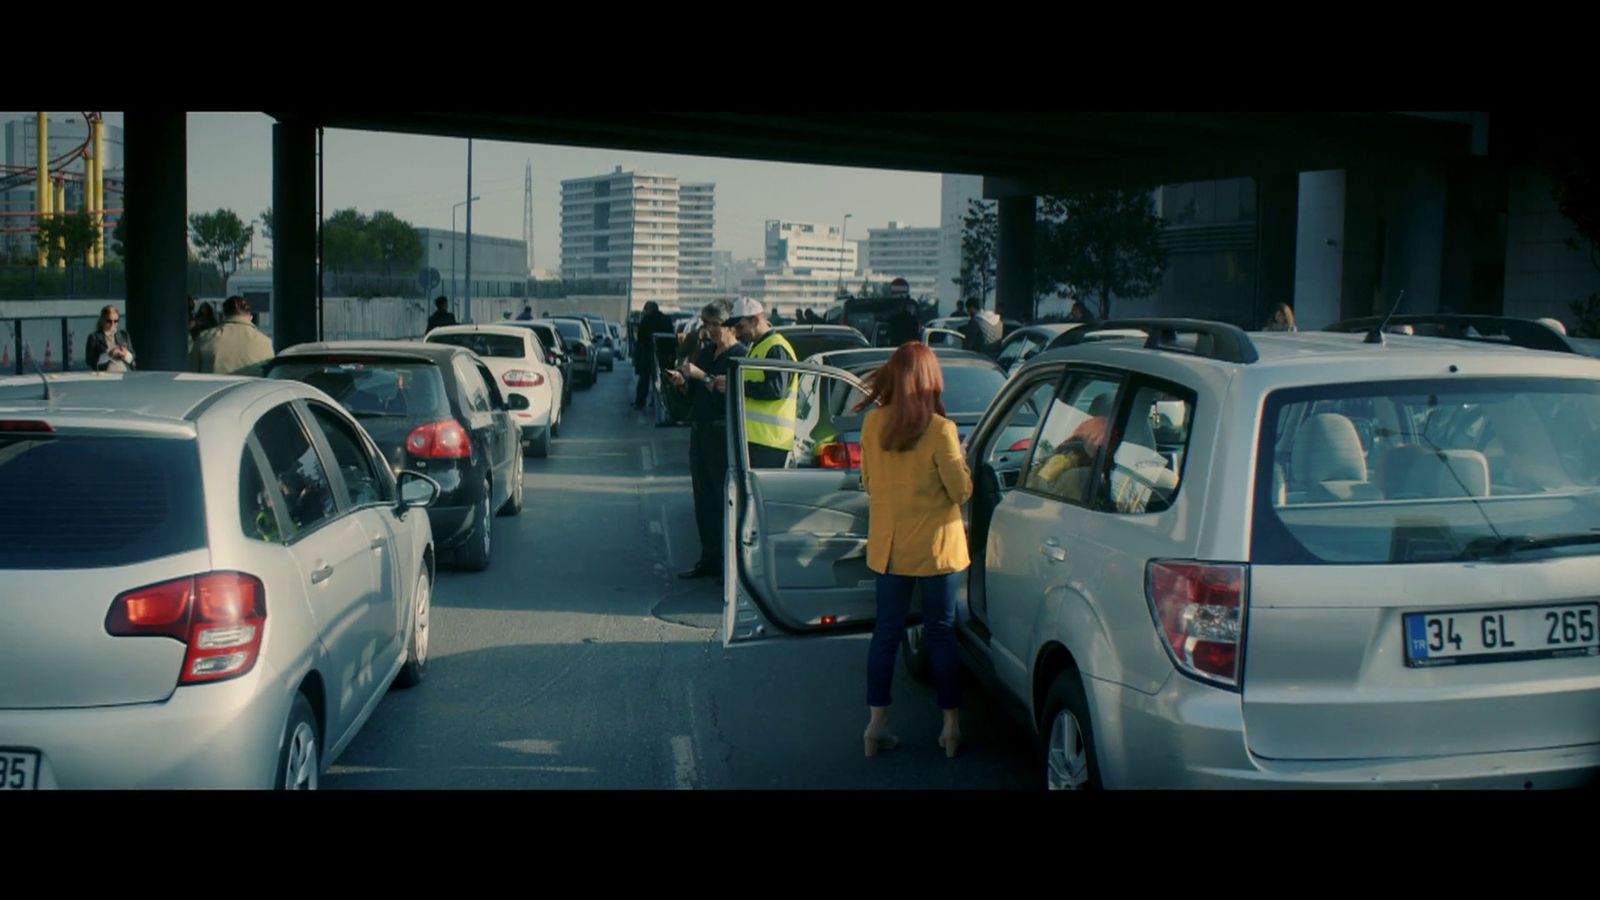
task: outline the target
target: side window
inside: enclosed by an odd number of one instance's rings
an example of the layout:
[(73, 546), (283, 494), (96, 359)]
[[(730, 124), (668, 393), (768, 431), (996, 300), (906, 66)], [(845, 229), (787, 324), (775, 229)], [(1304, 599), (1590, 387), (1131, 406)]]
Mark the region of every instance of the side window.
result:
[(1085, 374), (1071, 377), (1062, 393), (1053, 399), (1041, 429), (1026, 481), (1027, 488), (1070, 503), (1087, 506), (1095, 506), (1094, 474), (1107, 444), (1119, 380), (1105, 375)]
[(240, 523), (242, 531), (248, 539), (277, 543), (283, 542), (286, 536), (270, 496), (267, 492), (254, 453), (247, 445), (242, 452), (240, 469), (239, 492)]
[(549, 364), (550, 360), (545, 355), (542, 343), (535, 335), (531, 334), (525, 338), (525, 355), (530, 358), (540, 363)]
[(253, 431), (266, 455), (271, 469), (269, 476), (275, 483), (271, 488), (281, 493), (291, 521), (297, 533), (305, 532), (336, 516), (337, 508), (333, 489), (321, 462), (300, 422), (287, 403), (271, 410), (259, 420)]
[(474, 365), (461, 358), (457, 358), (454, 367), (460, 385), (463, 401), (468, 408), (482, 412), (489, 412), (491, 408), (486, 386)]
[(799, 376), (795, 441), (788, 468), (860, 469), (860, 442), (866, 412), (855, 413), (852, 406), (863, 396), (851, 383), (834, 376), (807, 374)]
[(504, 408), (506, 404), (503, 396), (499, 389), (494, 376), (484, 364), (476, 363), (475, 367), (487, 390), (487, 394), (491, 407), (497, 409)]
[(1055, 393), (1059, 375), (1038, 379), (1007, 411), (1001, 425), (990, 434), (982, 461), (992, 466), (999, 475), (1003, 487), (1009, 489), (1017, 485), (1022, 467), (1029, 454), (1036, 431)]
[(1111, 509), (1124, 514), (1156, 513), (1170, 508), (1177, 495), (1194, 412), (1194, 394), (1174, 388), (1140, 383), (1133, 393), (1112, 459), (1109, 480)]
[(377, 468), (363, 440), (339, 414), (320, 403), (308, 402), (312, 417), (332, 450), (348, 494), (346, 505), (354, 507), (383, 502), (392, 499), (387, 482)]
[(1008, 367), (1012, 363), (1020, 359), (1026, 348), (1028, 337), (1020, 337), (1007, 343), (997, 356), (997, 362), (1003, 367)]

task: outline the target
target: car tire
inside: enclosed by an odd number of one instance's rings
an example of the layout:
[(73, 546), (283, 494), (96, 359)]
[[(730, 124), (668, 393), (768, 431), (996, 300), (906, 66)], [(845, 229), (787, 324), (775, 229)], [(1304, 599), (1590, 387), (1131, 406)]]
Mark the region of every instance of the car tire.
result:
[(413, 610), (406, 645), (405, 661), (393, 684), (400, 689), (409, 688), (421, 683), (426, 675), (429, 644), (429, 629), (431, 618), (431, 578), (425, 569), (420, 575), (412, 599)]
[(515, 516), (520, 514), (523, 504), (524, 488), (523, 484), (524, 468), (524, 457), (520, 452), (516, 457), (512, 477), (512, 488), (506, 501), (497, 512), (499, 516)]
[(1093, 738), (1093, 731), (1081, 674), (1074, 668), (1058, 675), (1052, 684), (1045, 703), (1045, 715), (1041, 723), (1041, 739), (1046, 788), (1054, 790), (1093, 790), (1102, 787)]
[(900, 656), (905, 670), (915, 681), (926, 684), (932, 681), (931, 664), (923, 636), (923, 625), (907, 626), (905, 636), (900, 647)]
[(527, 447), (532, 456), (536, 458), (548, 458), (552, 433), (556, 426), (553, 422), (541, 434), (538, 438), (529, 441)]
[(489, 512), (491, 497), (490, 484), (485, 480), (483, 495), (474, 512), (474, 524), (467, 541), (457, 550), (456, 559), (459, 567), (467, 571), (482, 571), (488, 568), (491, 553), (492, 517)]
[(314, 710), (306, 694), (296, 691), (282, 736), (275, 785), (277, 790), (317, 790), (320, 778), (321, 740)]

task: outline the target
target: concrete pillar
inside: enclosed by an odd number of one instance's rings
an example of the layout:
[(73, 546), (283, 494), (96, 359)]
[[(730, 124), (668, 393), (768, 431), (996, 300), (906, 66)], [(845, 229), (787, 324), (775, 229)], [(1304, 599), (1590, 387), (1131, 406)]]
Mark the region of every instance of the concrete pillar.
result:
[(315, 129), (309, 125), (293, 122), (278, 122), (273, 127), (273, 294), (272, 327), (274, 346), (280, 350), (295, 344), (316, 341), (318, 334), (317, 271), (316, 266), (316, 185)]
[(1344, 170), (1300, 173), (1297, 218), (1293, 307), (1300, 330), (1319, 330), (1341, 318), (1344, 258), (1346, 201), (1345, 192), (1346, 174)]
[(173, 371), (187, 369), (187, 323), (185, 311), (188, 256), (186, 141), (186, 113), (129, 111), (125, 114), (124, 146), (127, 285), (126, 321), (139, 369)]
[(1298, 220), (1299, 174), (1291, 172), (1257, 176), (1256, 283), (1253, 326), (1258, 327), (1271, 319), (1271, 311), (1278, 302), (1293, 302), (1296, 287), (1295, 274)]
[(1402, 311), (1417, 313), (1437, 312), (1441, 309), (1446, 195), (1446, 181), (1443, 170), (1435, 165), (1408, 162), (1395, 165), (1390, 169), (1384, 206), (1385, 238), (1380, 304), (1385, 313), (1401, 291), (1406, 291)]
[(998, 202), (997, 273), (996, 311), (1004, 318), (1012, 318), (1025, 322), (1033, 321), (1034, 255), (1036, 216), (1034, 196), (1001, 197)]

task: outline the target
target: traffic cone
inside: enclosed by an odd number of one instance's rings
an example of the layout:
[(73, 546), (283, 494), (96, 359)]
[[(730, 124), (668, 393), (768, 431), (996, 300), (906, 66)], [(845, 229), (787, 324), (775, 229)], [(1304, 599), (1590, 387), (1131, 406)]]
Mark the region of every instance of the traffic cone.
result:
[(47, 339), (42, 369), (45, 371), (53, 371), (53, 352), (51, 342)]

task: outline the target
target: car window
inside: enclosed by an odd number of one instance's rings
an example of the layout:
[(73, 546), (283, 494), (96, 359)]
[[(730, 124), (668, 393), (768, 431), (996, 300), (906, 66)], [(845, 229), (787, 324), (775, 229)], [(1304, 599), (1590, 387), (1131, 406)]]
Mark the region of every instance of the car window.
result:
[(1002, 474), (1002, 482), (1007, 487), (1015, 487), (1017, 473), (1028, 456), (1043, 413), (1049, 406), (1055, 394), (1059, 375), (1053, 374), (1040, 379), (1019, 398), (1006, 412), (1000, 426), (990, 433), (988, 446), (983, 459)]
[(266, 490), (253, 450), (246, 445), (241, 456), (239, 491), (240, 524), (243, 533), (248, 539), (277, 543), (281, 543), (289, 536), (278, 516), (277, 509)]
[(429, 335), (427, 339), (429, 343), (447, 344), (466, 348), (484, 358), (507, 358), (520, 359), (526, 356), (526, 341), (520, 336), (475, 332), (451, 332), (447, 333)]
[(361, 438), (344, 418), (321, 403), (307, 402), (314, 421), (329, 445), (342, 475), (347, 495), (345, 499), (347, 506), (354, 507), (385, 502), (393, 498), (387, 487), (387, 479), (383, 478)]
[(797, 417), (794, 448), (789, 464), (790, 468), (860, 469), (860, 433), (867, 412), (856, 413), (851, 406), (837, 412), (831, 410), (827, 398), (851, 395), (861, 396), (851, 383), (836, 376), (807, 373), (798, 377), (797, 398)]
[(450, 407), (442, 374), (436, 365), (429, 363), (372, 359), (315, 358), (304, 360), (289, 356), (271, 367), (267, 377), (279, 380), (298, 380), (322, 390), (357, 418), (443, 418), (450, 415)]
[(1069, 379), (1063, 392), (1053, 399), (1034, 449), (1026, 483), (1027, 488), (1066, 502), (1087, 506), (1095, 505), (1094, 475), (1109, 438), (1110, 425), (1119, 380), (1100, 374), (1080, 374)]
[(1020, 359), (1027, 348), (1029, 338), (1024, 335), (1020, 335), (1004, 345), (997, 357), (997, 361), (1004, 367)]
[(454, 361), (454, 366), (465, 407), (482, 412), (491, 412), (490, 400), (486, 385), (474, 365), (459, 357)]
[(266, 455), (275, 487), (281, 494), (295, 533), (303, 533), (337, 516), (337, 507), (334, 492), (322, 463), (315, 451), (299, 419), (287, 403), (274, 408), (261, 417), (252, 432)]
[(486, 388), (491, 408), (498, 409), (505, 407), (505, 401), (496, 383), (495, 377), (483, 363), (474, 363), (475, 367)]
[[(944, 391), (941, 398), (947, 415), (958, 415), (982, 413), (1004, 385), (1006, 380), (1003, 373), (987, 365), (947, 365), (942, 368)], [(851, 390), (848, 394), (838, 391), (830, 404), (830, 411), (836, 415), (846, 414), (865, 398), (860, 390)], [(876, 369), (853, 372), (864, 381), (870, 378)]]
[(1118, 434), (1112, 457), (1109, 479), (1111, 509), (1126, 514), (1154, 513), (1170, 508), (1177, 496), (1193, 418), (1194, 394), (1176, 388), (1141, 384), (1135, 390)]

